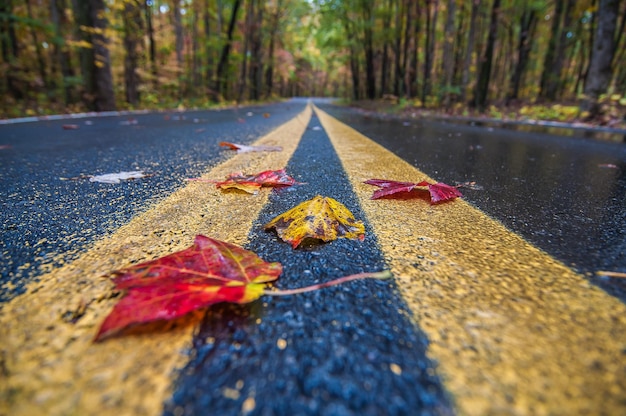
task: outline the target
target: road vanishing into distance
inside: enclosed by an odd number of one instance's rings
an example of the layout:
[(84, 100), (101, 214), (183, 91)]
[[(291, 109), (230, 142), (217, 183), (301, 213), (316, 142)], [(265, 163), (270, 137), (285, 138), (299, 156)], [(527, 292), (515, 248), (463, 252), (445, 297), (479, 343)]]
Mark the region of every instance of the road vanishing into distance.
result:
[[(0, 124), (0, 256), (0, 415), (454, 415), (626, 415), (626, 280), (606, 272), (626, 272), (626, 144), (610, 141), (418, 119), (384, 118), (321, 100), (295, 99), (277, 104), (210, 111), (184, 111), (98, 116)], [(352, 274), (390, 269), (393, 280), (363, 280), (289, 297), (266, 297), (247, 305), (217, 305), (169, 323), (142, 325), (99, 343), (92, 342), (98, 328), (120, 296), (108, 277), (113, 271), (190, 247), (197, 233), (237, 244), (284, 266), (276, 288), (300, 287)], [(364, 241), (343, 239), (294, 249), (262, 226), (277, 215), (318, 194), (342, 201), (366, 227)], [(460, 186), (463, 198), (433, 206), (421, 196), (370, 200), (374, 187), (362, 183), (372, 178), (417, 182), (424, 180)], [(210, 183), (186, 181), (195, 176), (218, 181), (233, 172), (253, 173), (282, 167), (301, 184), (276, 190), (263, 189), (256, 195), (220, 190)], [(149, 176), (113, 184), (89, 181), (93, 175), (143, 170)], [(221, 141), (282, 147), (282, 151), (238, 153), (218, 145)]]

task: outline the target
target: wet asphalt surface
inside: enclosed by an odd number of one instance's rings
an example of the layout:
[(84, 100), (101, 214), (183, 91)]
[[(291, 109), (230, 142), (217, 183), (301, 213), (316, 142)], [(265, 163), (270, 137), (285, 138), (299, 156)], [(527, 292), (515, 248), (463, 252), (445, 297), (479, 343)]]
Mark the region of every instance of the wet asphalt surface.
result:
[(626, 279), (596, 276), (595, 271), (615, 271), (626, 272), (626, 144), (585, 138), (582, 131), (564, 132), (574, 137), (498, 128), (489, 128), (453, 123), (375, 117), (350, 109), (320, 104), (320, 108), (367, 136), (437, 180), (450, 184), (475, 182), (479, 189), (461, 188), (465, 199), (535, 245), (572, 268), (587, 275), (590, 281), (626, 302)]
[[(265, 298), (248, 306), (215, 306), (195, 333), (189, 365), (178, 375), (175, 394), (164, 406), (164, 414), (201, 414), (210, 408), (212, 414), (239, 414), (247, 398), (256, 397), (255, 414), (451, 414), (451, 404), (425, 352), (428, 340), (410, 322), (409, 313), (394, 290), (393, 282), (360, 281), (288, 298)], [(220, 140), (247, 144), (298, 114), (305, 106), (305, 99), (276, 105), (224, 111), (136, 115), (137, 124), (127, 124), (129, 116), (0, 125), (0, 158), (1, 291), (0, 302), (20, 294), (25, 283), (37, 277), (40, 266), (60, 261), (57, 253), (68, 253), (62, 261), (69, 261), (92, 242), (107, 235), (141, 211), (185, 184), (184, 178), (194, 177), (233, 154), (215, 150)], [(368, 136), (439, 181), (450, 183), (476, 181), (477, 189), (463, 189), (464, 198), (567, 265), (589, 275), (590, 280), (612, 294), (626, 301), (624, 279), (594, 277), (594, 270), (626, 271), (626, 146), (616, 143), (424, 121), (379, 119), (319, 101), (320, 108)], [(373, 234), (363, 241), (341, 240), (294, 250), (271, 232), (263, 231), (262, 225), (298, 203), (319, 194), (341, 200), (360, 220), (364, 219), (327, 137), (315, 116), (286, 170), (304, 185), (275, 192), (251, 232), (248, 247), (267, 261), (280, 261), (285, 268), (278, 287), (298, 287), (354, 273), (385, 268)], [(155, 176), (115, 185), (60, 179), (140, 169)], [(79, 130), (63, 130), (62, 124), (79, 124)]]

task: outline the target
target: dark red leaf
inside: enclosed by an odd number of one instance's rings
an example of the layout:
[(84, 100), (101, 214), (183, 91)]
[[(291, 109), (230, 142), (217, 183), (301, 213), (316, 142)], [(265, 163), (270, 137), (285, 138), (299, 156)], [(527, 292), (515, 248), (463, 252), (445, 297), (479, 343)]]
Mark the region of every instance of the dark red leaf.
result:
[(453, 199), (462, 195), (457, 188), (443, 183), (432, 184), (426, 181), (422, 181), (417, 183), (407, 182), (402, 182), (390, 180), (378, 179), (371, 179), (364, 182), (364, 183), (380, 187), (381, 189), (376, 190), (370, 199), (377, 199), (398, 193), (408, 193), (412, 191), (417, 187), (427, 187), (431, 197), (431, 202), (433, 204)]
[(232, 244), (198, 235), (193, 246), (185, 250), (115, 272), (116, 276), (113, 280), (118, 290), (126, 290), (126, 294), (115, 306), (103, 323), (95, 339), (99, 340), (132, 325), (159, 320), (169, 320), (186, 314), (193, 310), (221, 302), (245, 303), (253, 301), (262, 295), (266, 283), (277, 279), (282, 270), (281, 263), (266, 263), (254, 253)]
[(264, 171), (254, 175), (246, 175), (240, 172), (230, 174), (225, 181), (220, 182), (216, 182), (216, 186), (223, 189), (236, 188), (251, 193), (256, 193), (261, 186), (272, 187), (290, 186), (297, 183), (293, 178), (286, 174), (286, 170), (283, 169), (279, 170), (272, 170)]

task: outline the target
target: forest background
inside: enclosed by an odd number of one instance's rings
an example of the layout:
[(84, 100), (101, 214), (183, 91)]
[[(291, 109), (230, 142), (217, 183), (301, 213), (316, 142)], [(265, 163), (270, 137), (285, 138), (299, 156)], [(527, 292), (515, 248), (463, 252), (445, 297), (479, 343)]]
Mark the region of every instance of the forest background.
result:
[(564, 121), (584, 120), (609, 126), (626, 127), (626, 0), (264, 0), (0, 0), (0, 92), (3, 96), (0, 118), (74, 112), (134, 109), (208, 108), (212, 106), (297, 96), (330, 96), (400, 110), (408, 108), (462, 115), (484, 114), (495, 117), (554, 119)]

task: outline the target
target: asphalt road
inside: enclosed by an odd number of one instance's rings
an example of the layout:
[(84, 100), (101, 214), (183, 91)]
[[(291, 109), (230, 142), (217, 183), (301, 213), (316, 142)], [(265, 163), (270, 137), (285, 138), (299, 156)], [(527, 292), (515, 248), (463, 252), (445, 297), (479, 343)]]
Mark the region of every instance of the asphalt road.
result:
[[(0, 186), (2, 237), (0, 328), (5, 341), (0, 351), (0, 414), (260, 414), (551, 414), (618, 413), (626, 409), (625, 279), (595, 275), (598, 270), (626, 272), (626, 149), (623, 144), (424, 121), (375, 118), (319, 100), (314, 113), (303, 99), (272, 105), (229, 110), (98, 117), (0, 125)], [(298, 287), (364, 271), (393, 270), (395, 281), (362, 281), (288, 298), (266, 298), (247, 306), (217, 306), (166, 327), (152, 326), (97, 344), (90, 343), (99, 323), (116, 300), (105, 274), (129, 263), (146, 260), (189, 246), (196, 232), (244, 245), (268, 261), (280, 261), (285, 269), (277, 287)], [(365, 241), (341, 240), (295, 250), (261, 227), (276, 215), (318, 194), (338, 199), (366, 224)], [(368, 201), (373, 190), (361, 181), (380, 176), (391, 179), (420, 181), (427, 176), (446, 183), (476, 182), (472, 188), (461, 188), (465, 200), (432, 206), (420, 199)], [(184, 181), (199, 176), (216, 179), (236, 170), (256, 171), (283, 167), (302, 184), (252, 197), (218, 191), (209, 185)], [(238, 155), (217, 145), (221, 140), (248, 144), (259, 142), (284, 146), (284, 152)], [(142, 169), (153, 176), (117, 184), (92, 183), (84, 176)], [(79, 128), (65, 131), (63, 124), (76, 124)]]

